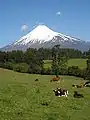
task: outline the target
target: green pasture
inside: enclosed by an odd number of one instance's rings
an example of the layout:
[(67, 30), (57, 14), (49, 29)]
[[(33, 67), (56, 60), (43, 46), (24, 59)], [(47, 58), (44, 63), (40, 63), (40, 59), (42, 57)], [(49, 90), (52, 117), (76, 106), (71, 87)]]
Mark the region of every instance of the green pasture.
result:
[[(28, 74), (18, 73), (13, 71), (2, 69), (0, 69), (0, 120), (90, 120), (90, 88), (72, 88), (72, 84), (80, 84), (82, 81), (85, 82), (80, 78), (69, 76), (59, 76), (63, 79), (59, 82), (50, 82), (53, 76), (45, 75), (38, 75)], [(54, 89), (58, 87), (62, 87), (68, 89), (69, 93), (69, 94), (67, 98), (63, 97), (56, 97), (53, 92), (53, 88)], [(76, 89), (78, 91), (84, 95), (84, 98), (75, 98), (74, 99), (73, 94)], [(40, 81), (35, 81), (36, 78), (40, 79), (38, 80)], [(48, 103), (47, 104), (47, 105), (44, 104)]]
[[(79, 68), (84, 69), (82, 68), (86, 68), (86, 60), (88, 59), (69, 59), (68, 62), (68, 66), (79, 66)], [(53, 61), (49, 60), (45, 60), (44, 63), (44, 68), (52, 67), (51, 66), (51, 62)]]

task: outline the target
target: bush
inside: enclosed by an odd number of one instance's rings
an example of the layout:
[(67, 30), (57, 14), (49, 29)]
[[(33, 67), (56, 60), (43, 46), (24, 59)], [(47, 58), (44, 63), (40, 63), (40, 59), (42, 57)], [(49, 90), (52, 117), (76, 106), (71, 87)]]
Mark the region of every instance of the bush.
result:
[(86, 69), (82, 69), (80, 75), (80, 77), (84, 78), (85, 80), (87, 76), (87, 72)]
[(41, 67), (39, 65), (35, 64), (30, 64), (29, 66), (28, 73), (35, 74), (40, 74), (41, 72)]
[(28, 68), (29, 68), (28, 64), (24, 63), (18, 63), (20, 64), (16, 64), (14, 68), (14, 72), (15, 71), (23, 73), (27, 73), (28, 72)]
[(90, 80), (90, 70), (86, 70), (86, 74), (85, 79)]
[(52, 75), (52, 71), (51, 68), (47, 67), (49, 68), (44, 68), (41, 70), (41, 74), (44, 75)]
[(2, 62), (0, 62), (0, 67), (3, 68), (4, 68), (4, 63)]
[(67, 75), (68, 73), (68, 69), (66, 68), (62, 68), (59, 73), (61, 75)]
[(81, 71), (81, 69), (77, 66), (71, 66), (69, 67), (68, 68), (68, 75), (72, 75), (75, 76), (80, 77)]
[(14, 66), (15, 65), (11, 62), (6, 62), (2, 65), (5, 65), (3, 67), (7, 69), (13, 70)]

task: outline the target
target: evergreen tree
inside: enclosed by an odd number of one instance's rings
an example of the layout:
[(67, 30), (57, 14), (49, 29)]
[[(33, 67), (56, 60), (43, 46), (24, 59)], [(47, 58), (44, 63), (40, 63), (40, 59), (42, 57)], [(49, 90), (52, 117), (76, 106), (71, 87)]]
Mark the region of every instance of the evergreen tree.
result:
[(88, 80), (90, 80), (90, 59), (88, 59), (87, 62), (87, 66), (86, 75)]
[(61, 56), (59, 52), (60, 46), (61, 45), (57, 45), (53, 47), (55, 48), (52, 49), (52, 55), (53, 59), (52, 64), (52, 70), (53, 74), (57, 75), (61, 73), (62, 73), (63, 70), (67, 68), (67, 63), (66, 65), (67, 61), (67, 57), (62, 55)]

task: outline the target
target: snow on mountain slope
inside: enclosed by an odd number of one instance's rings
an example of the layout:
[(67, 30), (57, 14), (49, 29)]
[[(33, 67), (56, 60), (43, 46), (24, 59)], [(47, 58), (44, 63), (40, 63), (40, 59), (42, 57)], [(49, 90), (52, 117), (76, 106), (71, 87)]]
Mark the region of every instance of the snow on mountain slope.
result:
[(38, 26), (33, 30), (25, 36), (21, 37), (20, 40), (17, 41), (13, 44), (16, 45), (27, 45), (29, 43), (34, 43), (39, 42), (40, 44), (46, 42), (50, 41), (51, 40), (56, 36), (58, 36), (62, 38), (62, 40), (67, 41), (69, 40), (73, 42), (73, 39), (75, 41), (79, 40), (74, 38), (73, 38), (69, 36), (56, 32), (53, 31), (46, 26), (44, 25), (40, 25)]
[(53, 37), (58, 35), (59, 33), (53, 31), (48, 28), (48, 27), (44, 25), (40, 25), (38, 26), (33, 30), (25, 36), (21, 38), (21, 39), (14, 43), (15, 44), (25, 44), (25, 45), (30, 42), (33, 42), (34, 43), (38, 41), (41, 43), (44, 42), (51, 40)]
[(90, 43), (86, 43), (86, 42), (76, 38), (66, 35), (63, 34), (58, 32), (55, 32), (47, 27), (48, 26), (42, 25), (40, 25), (38, 26), (26, 35), (22, 37), (18, 40), (13, 43), (2, 48), (1, 50), (6, 51), (18, 50), (22, 50), (24, 51), (28, 49), (29, 48), (37, 48), (37, 49), (42, 47), (45, 48), (51, 48), (56, 45), (59, 44), (61, 48), (72, 48), (82, 50), (88, 50), (86, 49), (90, 48)]

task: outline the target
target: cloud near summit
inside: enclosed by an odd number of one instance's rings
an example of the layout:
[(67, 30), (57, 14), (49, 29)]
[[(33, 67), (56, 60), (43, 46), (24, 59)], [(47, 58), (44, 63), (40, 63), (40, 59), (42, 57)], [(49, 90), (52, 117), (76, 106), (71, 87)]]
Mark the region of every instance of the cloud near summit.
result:
[(28, 26), (24, 24), (24, 25), (21, 26), (21, 31), (23, 32), (27, 30), (28, 28)]

